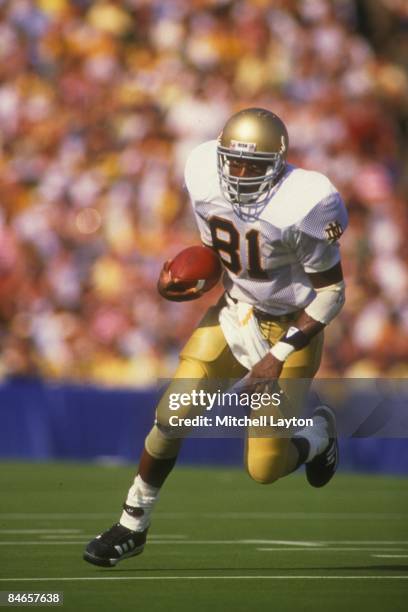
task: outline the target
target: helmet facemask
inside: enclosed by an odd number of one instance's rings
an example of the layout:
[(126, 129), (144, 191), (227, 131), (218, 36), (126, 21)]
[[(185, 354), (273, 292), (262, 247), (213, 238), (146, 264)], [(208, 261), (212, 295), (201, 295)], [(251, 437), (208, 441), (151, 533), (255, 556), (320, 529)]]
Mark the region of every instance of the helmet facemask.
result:
[[(284, 157), (281, 153), (247, 153), (243, 151), (233, 151), (229, 148), (219, 145), (217, 151), (217, 159), (218, 173), (222, 194), (232, 205), (237, 215), (242, 218), (250, 220), (259, 215), (268, 201), (272, 191), (286, 164)], [(264, 173), (256, 176), (234, 176), (230, 171), (230, 164), (232, 160), (247, 162), (265, 167)]]

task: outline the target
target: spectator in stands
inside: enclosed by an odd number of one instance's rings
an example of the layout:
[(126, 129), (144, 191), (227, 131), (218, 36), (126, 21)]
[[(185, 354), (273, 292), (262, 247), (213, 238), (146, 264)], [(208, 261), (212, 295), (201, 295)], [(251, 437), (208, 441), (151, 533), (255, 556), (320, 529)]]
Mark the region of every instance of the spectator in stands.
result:
[[(181, 179), (185, 156), (195, 144), (215, 135), (228, 116), (238, 108), (255, 104), (275, 110), (290, 128), (292, 162), (327, 173), (347, 200), (352, 223), (343, 244), (349, 298), (341, 316), (329, 330), (323, 375), (405, 375), (408, 355), (408, 304), (407, 209), (402, 197), (407, 159), (406, 139), (408, 83), (403, 67), (407, 52), (395, 52), (395, 40), (407, 19), (406, 2), (381, 0), (375, 10), (372, 2), (360, 0), (290, 0), (179, 0), (169, 3), (151, 0), (53, 2), (16, 0), (0, 4), (0, 333), (4, 350), (0, 360), (0, 375), (36, 375), (109, 384), (145, 386), (173, 371), (179, 344), (215, 296), (211, 294), (195, 304), (165, 305), (156, 293), (156, 278), (164, 260), (198, 239)], [(350, 333), (340, 334), (341, 325)]]

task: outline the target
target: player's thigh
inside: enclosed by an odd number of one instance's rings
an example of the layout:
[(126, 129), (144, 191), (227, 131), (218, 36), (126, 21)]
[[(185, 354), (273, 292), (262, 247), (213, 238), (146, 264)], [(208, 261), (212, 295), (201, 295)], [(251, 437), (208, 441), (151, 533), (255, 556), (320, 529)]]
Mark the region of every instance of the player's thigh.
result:
[[(323, 341), (322, 333), (313, 338), (307, 347), (291, 355), (285, 363), (279, 382), (284, 395), (283, 401), (280, 407), (271, 406), (269, 413), (276, 418), (285, 417), (299, 416), (302, 412), (312, 380), (318, 370), (321, 360)], [(286, 474), (290, 450), (290, 437), (260, 437), (252, 436), (249, 429), (245, 449), (245, 462), (248, 472), (254, 480), (264, 483), (271, 483)]]
[[(164, 425), (168, 421), (170, 394), (177, 394), (186, 393), (191, 395), (193, 391), (208, 390), (226, 390), (234, 380), (242, 377), (247, 371), (234, 357), (227, 343), (218, 320), (219, 311), (222, 303), (210, 308), (181, 351), (179, 364), (171, 382), (160, 400), (156, 412), (156, 418), (159, 423)], [(177, 409), (177, 415), (181, 417), (194, 416), (201, 413), (200, 407), (190, 404)]]
[(297, 416), (302, 413), (311, 383), (319, 368), (321, 361), (324, 337), (322, 331), (312, 339), (308, 346), (301, 350), (293, 353), (286, 361), (279, 380), (280, 386), (288, 401), (285, 405), (285, 410), (289, 416)]
[[(169, 425), (169, 417), (176, 413), (170, 410), (170, 399), (180, 398), (181, 393), (187, 393), (191, 398), (194, 391), (198, 392), (203, 389), (224, 390), (229, 386), (231, 379), (241, 378), (247, 371), (236, 361), (226, 341), (218, 321), (219, 310), (223, 305), (221, 300), (216, 306), (210, 308), (180, 353), (179, 365), (170, 384), (162, 396), (156, 409), (156, 418), (154, 426), (146, 438), (145, 445), (149, 453), (155, 458), (169, 458), (177, 455), (186, 432), (172, 429)], [(181, 418), (192, 418), (203, 413), (204, 408), (198, 404), (188, 403), (177, 410), (177, 416)]]
[[(236, 360), (231, 351), (226, 340), (219, 321), (219, 315), (220, 311), (225, 305), (224, 298), (221, 298), (217, 304), (212, 307), (210, 307), (185, 345), (180, 352), (180, 365), (176, 372), (175, 377), (180, 378), (184, 377), (189, 368), (194, 374), (195, 370), (199, 370), (199, 378), (203, 377), (211, 379), (217, 379), (221, 381), (231, 378), (236, 379), (240, 378), (246, 373), (246, 369)], [(195, 365), (183, 366), (183, 361), (194, 362)]]

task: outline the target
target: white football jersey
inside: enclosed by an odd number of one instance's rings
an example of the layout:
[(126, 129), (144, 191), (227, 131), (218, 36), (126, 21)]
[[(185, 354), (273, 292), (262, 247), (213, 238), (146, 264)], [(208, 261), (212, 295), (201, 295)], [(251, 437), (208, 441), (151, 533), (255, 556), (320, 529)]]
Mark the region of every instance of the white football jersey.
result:
[(328, 270), (341, 260), (337, 241), (347, 225), (347, 213), (340, 195), (326, 176), (314, 171), (310, 171), (288, 165), (286, 172), (272, 191), (269, 201), (252, 220), (243, 220), (235, 213), (231, 204), (223, 196), (220, 189), (217, 168), (217, 140), (202, 143), (192, 151), (187, 161), (185, 171), (185, 182), (190, 195), (202, 242), (217, 251), (225, 267), (224, 285), (231, 298), (254, 305), (260, 310), (277, 315), (289, 313), (306, 307), (314, 297), (315, 293), (307, 274)]

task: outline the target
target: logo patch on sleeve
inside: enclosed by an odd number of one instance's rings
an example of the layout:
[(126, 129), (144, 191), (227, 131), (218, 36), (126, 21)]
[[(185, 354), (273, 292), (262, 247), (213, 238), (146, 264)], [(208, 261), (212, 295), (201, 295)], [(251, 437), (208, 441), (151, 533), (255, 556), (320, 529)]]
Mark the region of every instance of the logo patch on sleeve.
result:
[(335, 242), (340, 238), (344, 231), (341, 225), (338, 221), (334, 221), (334, 222), (329, 223), (324, 230), (328, 241), (331, 243)]

